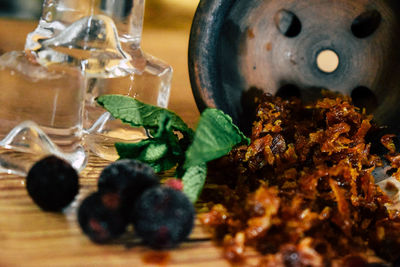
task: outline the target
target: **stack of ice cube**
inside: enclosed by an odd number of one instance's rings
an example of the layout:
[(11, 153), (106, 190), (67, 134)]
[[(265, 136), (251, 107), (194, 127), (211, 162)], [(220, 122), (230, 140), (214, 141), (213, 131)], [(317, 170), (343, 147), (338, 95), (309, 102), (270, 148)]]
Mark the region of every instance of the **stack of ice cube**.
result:
[(87, 161), (87, 149), (108, 160), (116, 160), (118, 156), (114, 147), (115, 142), (136, 142), (148, 137), (144, 129), (130, 127), (115, 119), (107, 112), (96, 104), (95, 98), (104, 94), (118, 94), (130, 96), (150, 104), (166, 108), (168, 104), (172, 74), (172, 68), (160, 60), (143, 52), (140, 47), (145, 0), (44, 0), (42, 16), (36, 29), (26, 37), (25, 51), (8, 52), (0, 57), (0, 91), (0, 140), (0, 170), (23, 175), (35, 160), (49, 154), (55, 154), (69, 161), (77, 170), (83, 170)]

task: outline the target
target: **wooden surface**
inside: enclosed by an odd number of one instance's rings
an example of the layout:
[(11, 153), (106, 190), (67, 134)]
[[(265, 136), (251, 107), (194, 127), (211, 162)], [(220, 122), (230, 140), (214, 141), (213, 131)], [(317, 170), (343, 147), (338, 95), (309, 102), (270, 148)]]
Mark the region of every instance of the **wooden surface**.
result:
[[(83, 197), (95, 190), (98, 174), (107, 163), (91, 154), (88, 166), (80, 175), (81, 190), (78, 198), (64, 214), (55, 214), (42, 212), (31, 200), (27, 194), (24, 184), (24, 178), (11, 175), (0, 174), (0, 267), (7, 266), (156, 266), (160, 265), (173, 266), (230, 266), (221, 256), (221, 250), (209, 240), (209, 236), (198, 224), (190, 237), (190, 242), (183, 243), (181, 248), (159, 254), (139, 245), (137, 240), (131, 240), (108, 245), (97, 245), (88, 240), (81, 232), (78, 226), (76, 218), (76, 208)], [(187, 71), (187, 49), (189, 30), (189, 25), (181, 29), (168, 30), (152, 29), (145, 29), (143, 40), (143, 46), (145, 51), (166, 61), (174, 67), (174, 77), (170, 104), (170, 108), (174, 110), (193, 126), (198, 117), (198, 113), (191, 93)], [(22, 22), (7, 20), (0, 20), (0, 50), (7, 51), (23, 49), (24, 39), (25, 34), (33, 29), (35, 25), (33, 22)]]
[(138, 240), (128, 237), (121, 241), (114, 244), (98, 245), (91, 242), (81, 232), (76, 219), (76, 208), (83, 197), (95, 190), (98, 174), (106, 162), (92, 155), (89, 165), (80, 175), (81, 190), (77, 200), (62, 214), (46, 213), (39, 209), (31, 200), (25, 191), (24, 178), (10, 175), (0, 175), (0, 266), (156, 266), (160, 265), (173, 266), (203, 266), (207, 264), (222, 266), (229, 266), (221, 257), (221, 251), (208, 240), (208, 235), (197, 225), (190, 238), (190, 242), (186, 242), (176, 249), (162, 253), (154, 252), (147, 248), (140, 245)]

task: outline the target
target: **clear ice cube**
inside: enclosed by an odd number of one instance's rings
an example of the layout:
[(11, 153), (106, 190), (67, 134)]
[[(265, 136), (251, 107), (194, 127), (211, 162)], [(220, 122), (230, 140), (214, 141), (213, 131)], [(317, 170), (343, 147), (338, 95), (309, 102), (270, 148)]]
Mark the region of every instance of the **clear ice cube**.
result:
[(27, 37), (26, 49), (32, 52), (39, 63), (45, 66), (55, 66), (60, 65), (79, 66), (87, 78), (86, 105), (84, 118), (85, 138), (85, 144), (96, 154), (106, 159), (115, 160), (118, 156), (114, 147), (114, 142), (136, 142), (147, 137), (144, 129), (132, 128), (113, 118), (95, 103), (95, 98), (104, 94), (118, 94), (130, 96), (150, 104), (164, 107), (168, 105), (172, 75), (172, 69), (169, 65), (154, 57), (142, 52), (140, 45), (142, 30), (145, 0), (104, 0), (100, 1), (86, 0), (80, 1), (85, 8), (76, 4), (78, 0), (46, 0), (42, 17), (37, 29)]
[[(123, 0), (119, 1), (109, 0), (105, 0), (101, 6), (96, 10), (111, 17), (116, 25), (120, 44), (125, 55), (130, 58), (129, 63), (134, 69), (127, 68), (127, 72), (113, 77), (109, 76), (106, 72), (100, 70), (97, 72), (86, 72), (88, 79), (88, 86), (86, 98), (85, 118), (84, 124), (89, 134), (85, 136), (85, 143), (94, 153), (103, 158), (110, 160), (114, 160), (118, 158), (114, 145), (115, 142), (135, 142), (147, 138), (148, 136), (143, 128), (133, 128), (117, 120), (106, 114), (103, 116), (104, 110), (96, 104), (94, 100), (97, 96), (105, 94), (119, 94), (133, 97), (146, 103), (166, 108), (168, 106), (172, 76), (172, 67), (160, 60), (143, 52), (140, 46), (143, 22), (144, 6), (145, 0)], [(92, 125), (103, 125), (99, 128), (94, 131)]]
[[(160, 61), (143, 53), (142, 57), (144, 68), (138, 72), (133, 72), (128, 75), (111, 78), (102, 78), (100, 75), (96, 78), (90, 78), (88, 81), (88, 88), (86, 96), (86, 104), (84, 120), (84, 127), (88, 133), (85, 137), (85, 143), (91, 151), (103, 158), (109, 160), (114, 160), (119, 159), (114, 145), (115, 142), (136, 142), (148, 138), (145, 129), (141, 128), (133, 128), (129, 125), (115, 119), (110, 115), (105, 114), (103, 109), (96, 104), (95, 99), (98, 95), (111, 94), (118, 94), (130, 96), (147, 103), (166, 108), (168, 105), (172, 75), (172, 68)], [(93, 127), (93, 125), (102, 125), (102, 127)]]
[(34, 56), (33, 58), (23, 52), (19, 52), (13, 51), (0, 56), (0, 89), (1, 93), (0, 98), (0, 139), (4, 138), (16, 125), (24, 121), (29, 120), (35, 121), (54, 142), (68, 152), (74, 150), (76, 146), (80, 144), (82, 137), (82, 125), (84, 102), (84, 96), (85, 80), (78, 68), (69, 68), (61, 65), (49, 68), (44, 67), (36, 63)]
[(15, 127), (4, 139), (0, 141), (0, 172), (12, 173), (13, 174), (25, 176), (31, 167), (35, 162), (48, 155), (52, 154), (61, 158), (68, 162), (79, 172), (83, 170), (87, 162), (87, 155), (82, 146), (78, 146), (72, 151), (68, 153), (63, 152), (60, 148), (55, 145), (52, 141), (40, 128), (37, 124), (31, 121), (25, 121)]
[(48, 66), (56, 64), (66, 64), (75, 67), (81, 67), (87, 77), (93, 76), (97, 77), (100, 72), (103, 77), (116, 77), (129, 75), (136, 70), (130, 63), (131, 57), (123, 51), (120, 43), (118, 39), (118, 33), (115, 25), (111, 18), (103, 15), (96, 15), (88, 17), (84, 17), (73, 23), (67, 27), (57, 35), (51, 38), (40, 41), (40, 48), (34, 51), (40, 64)]
[[(0, 139), (7, 140), (7, 146), (1, 149), (1, 169), (10, 172), (23, 174), (31, 162), (48, 153), (53, 153), (75, 162), (75, 166), (79, 169), (86, 160), (86, 156), (81, 145), (83, 131), (82, 127), (83, 117), (85, 84), (86, 80), (82, 74), (81, 66), (75, 67), (67, 61), (63, 61), (67, 56), (57, 51), (57, 57), (51, 58), (52, 50), (43, 48), (41, 42), (59, 35), (64, 32), (67, 26), (75, 21), (94, 13), (90, 9), (94, 2), (82, 0), (44, 0), (43, 14), (35, 31), (28, 35), (25, 47), (25, 52), (15, 51), (4, 54), (0, 58), (0, 92)], [(22, 130), (17, 125), (27, 120), (35, 121), (40, 126), (41, 130), (35, 126)], [(48, 60), (47, 64), (43, 64), (35, 51), (41, 51)], [(23, 146), (15, 145), (21, 143), (19, 139), (22, 132), (24, 139)], [(33, 143), (29, 141), (35, 136), (40, 136)], [(20, 130), (16, 136), (16, 129)], [(46, 143), (35, 142), (39, 140)], [(53, 143), (58, 144), (58, 148)], [(23, 161), (19, 162), (20, 157)]]
[[(20, 175), (25, 175), (34, 162), (49, 154), (54, 154), (68, 161), (79, 171), (85, 166), (88, 157), (81, 144), (82, 138), (82, 125), (85, 81), (79, 69), (67, 68), (60, 66), (53, 68), (46, 68), (36, 63), (34, 57), (23, 52), (14, 51), (1, 55), (0, 60), (0, 92), (0, 141), (0, 172), (14, 173)], [(37, 122), (25, 122), (28, 120)]]
[(27, 35), (25, 46), (25, 50), (35, 51), (41, 48), (40, 41), (54, 37), (64, 30), (67, 26), (83, 17), (90, 16), (93, 12), (94, 5), (93, 4), (93, 0), (44, 0), (43, 2), (42, 15), (35, 30)]

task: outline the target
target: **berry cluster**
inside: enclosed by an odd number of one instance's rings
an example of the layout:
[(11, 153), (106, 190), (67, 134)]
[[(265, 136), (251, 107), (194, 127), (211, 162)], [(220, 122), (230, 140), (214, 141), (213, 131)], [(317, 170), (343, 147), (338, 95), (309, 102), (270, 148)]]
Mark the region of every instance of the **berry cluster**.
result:
[(192, 231), (195, 212), (193, 206), (189, 200), (182, 192), (172, 188), (160, 185), (158, 177), (148, 165), (135, 160), (120, 160), (106, 167), (100, 175), (98, 182), (98, 191), (87, 197), (82, 203), (78, 212), (79, 223), (84, 233), (93, 241), (97, 243), (103, 243), (108, 242), (118, 237), (125, 232), (128, 225), (132, 223), (136, 233), (149, 246), (159, 249), (174, 247), (184, 240)]
[[(189, 235), (192, 229), (195, 215), (194, 207), (189, 200), (181, 191), (182, 185), (180, 180), (172, 179), (167, 180), (165, 187), (161, 185), (158, 177), (150, 166), (135, 160), (120, 160), (109, 165), (101, 173), (98, 182), (98, 191), (88, 196), (82, 203), (78, 211), (78, 221), (84, 233), (93, 241), (97, 243), (106, 243), (125, 233), (128, 225), (133, 224), (136, 234), (148, 245), (156, 249), (171, 248), (179, 244)], [(68, 206), (79, 192), (79, 177), (74, 168), (67, 162), (54, 156), (49, 156), (34, 164), (26, 177), (26, 186), (29, 194), (35, 203), (44, 210), (57, 212)]]

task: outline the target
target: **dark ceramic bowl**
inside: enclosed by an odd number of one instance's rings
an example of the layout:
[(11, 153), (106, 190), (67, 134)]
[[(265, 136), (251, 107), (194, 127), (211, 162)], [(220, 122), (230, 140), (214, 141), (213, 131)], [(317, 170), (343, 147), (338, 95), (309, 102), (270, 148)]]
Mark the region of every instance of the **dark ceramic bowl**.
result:
[(189, 70), (193, 93), (200, 111), (207, 107), (216, 107), (231, 115), (234, 120), (242, 129), (248, 127), (254, 109), (253, 98), (265, 92), (286, 98), (297, 96), (306, 102), (320, 96), (321, 89), (327, 89), (351, 95), (355, 104), (374, 113), (377, 121), (384, 124), (400, 124), (397, 118), (400, 114), (400, 1), (396, 0), (379, 1), (365, 0), (308, 0), (201, 0), (193, 21), (189, 49)]

